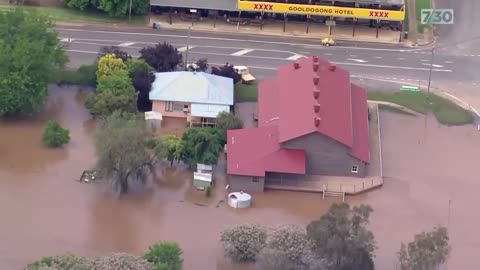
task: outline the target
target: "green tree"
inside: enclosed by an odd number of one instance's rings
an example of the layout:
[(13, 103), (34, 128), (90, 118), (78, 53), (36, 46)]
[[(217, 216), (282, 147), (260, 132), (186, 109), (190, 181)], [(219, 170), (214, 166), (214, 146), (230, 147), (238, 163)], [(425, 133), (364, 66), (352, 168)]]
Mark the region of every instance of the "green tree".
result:
[(57, 33), (51, 30), (54, 24), (45, 16), (31, 12), (27, 12), (21, 9), (13, 9), (0, 12), (0, 116), (21, 113), (29, 113), (43, 105), (47, 94), (47, 85), (52, 71), (57, 67), (62, 66), (68, 61), (59, 43)]
[(312, 252), (313, 244), (308, 238), (305, 229), (294, 225), (283, 225), (275, 227), (271, 230), (268, 236), (265, 248), (259, 253), (257, 260), (257, 265), (263, 270), (277, 270), (285, 269), (286, 270), (304, 268), (307, 266), (311, 265), (314, 257)]
[(69, 142), (70, 138), (69, 134), (69, 130), (67, 129), (62, 128), (60, 124), (54, 120), (50, 120), (44, 125), (43, 129), (42, 138), (42, 142), (46, 145), (50, 147), (58, 147)]
[[(82, 10), (95, 9), (102, 11), (106, 13), (111, 16), (125, 16), (128, 12), (129, 4), (130, 0), (75, 0), (65, 0), (65, 1), (69, 7)], [(140, 15), (146, 13), (146, 8), (149, 3), (149, 0), (136, 0), (132, 2), (132, 13)]]
[(224, 249), (225, 255), (231, 259), (237, 261), (255, 261), (260, 251), (264, 248), (267, 238), (267, 230), (261, 226), (256, 224), (242, 224), (224, 230), (221, 234), (221, 239)]
[(85, 101), (85, 106), (90, 112), (92, 114), (96, 116), (105, 117), (111, 114), (116, 110), (120, 110), (133, 113), (137, 112), (137, 94), (134, 89), (128, 76), (128, 72), (124, 70), (115, 70), (110, 75), (101, 77), (98, 81), (96, 92), (88, 95)]
[(182, 160), (191, 167), (195, 167), (197, 163), (213, 165), (217, 163), (219, 154), (223, 148), (223, 140), (219, 130), (212, 128), (191, 128), (184, 133), (182, 137)]
[(123, 193), (128, 193), (131, 183), (136, 182), (145, 183), (147, 174), (153, 171), (153, 167), (156, 160), (156, 156), (145, 148), (146, 141), (149, 137), (143, 116), (117, 111), (108, 117), (103, 125), (97, 132), (95, 145), (97, 157), (97, 161), (96, 168), (101, 178), (110, 181), (114, 190)]
[(177, 243), (173, 242), (159, 242), (149, 247), (148, 251), (144, 254), (143, 258), (149, 262), (153, 264), (156, 270), (182, 270), (183, 259), (181, 258), (183, 251)]
[(401, 248), (397, 255), (400, 263), (400, 270), (437, 270), (445, 263), (450, 252), (448, 230), (444, 227), (436, 227), (430, 232), (423, 232), (414, 236), (414, 240), (406, 245), (402, 243)]
[(133, 74), (137, 72), (142, 71), (152, 72), (155, 70), (150, 65), (146, 63), (144, 59), (138, 58), (134, 59), (132, 59), (125, 62), (127, 69), (131, 78), (133, 78)]
[(70, 253), (65, 255), (54, 256), (48, 257), (44, 257), (40, 260), (32, 263), (27, 266), (25, 270), (36, 270), (47, 269), (49, 266), (51, 269), (62, 270), (92, 270), (92, 265), (91, 261), (86, 258), (72, 255)]
[(154, 138), (154, 146), (153, 148), (156, 153), (158, 157), (165, 158), (170, 162), (170, 166), (173, 166), (173, 162), (180, 159), (182, 154), (182, 141), (177, 137), (173, 135), (164, 135), (166, 136), (161, 136)]
[(157, 44), (155, 47), (147, 47), (140, 50), (141, 58), (158, 72), (168, 72), (175, 71), (178, 67), (182, 65), (182, 61), (183, 57), (181, 53), (175, 47), (165, 42)]
[(117, 58), (114, 54), (106, 54), (106, 55), (98, 59), (97, 64), (97, 69), (96, 73), (98, 82), (101, 78), (102, 78), (106, 76), (111, 75), (114, 71), (125, 70), (127, 69), (127, 67), (121, 58)]
[(373, 260), (375, 245), (374, 235), (366, 227), (368, 224), (370, 215), (373, 210), (370, 206), (362, 205), (352, 208), (346, 203), (335, 204), (330, 207), (329, 211), (318, 220), (311, 221), (307, 228), (307, 234), (315, 246), (314, 251), (318, 257), (326, 260), (329, 266), (327, 269), (337, 270), (352, 269), (360, 269), (365, 270), (374, 269)]
[(232, 113), (228, 112), (220, 112), (217, 117), (216, 122), (216, 127), (220, 130), (222, 134), (222, 138), (226, 138), (226, 131), (229, 130), (235, 129), (239, 129), (243, 128), (243, 123), (241, 119), (236, 116)]
[(141, 257), (123, 253), (115, 253), (111, 255), (98, 258), (93, 262), (92, 270), (124, 270), (122, 269), (128, 270), (132, 269), (139, 270), (155, 270), (154, 266)]

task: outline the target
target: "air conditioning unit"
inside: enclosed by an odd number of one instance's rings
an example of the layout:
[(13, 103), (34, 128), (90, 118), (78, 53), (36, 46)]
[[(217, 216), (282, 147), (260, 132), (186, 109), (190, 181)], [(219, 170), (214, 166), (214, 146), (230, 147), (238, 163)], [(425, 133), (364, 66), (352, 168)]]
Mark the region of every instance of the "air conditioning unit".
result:
[(183, 108), (183, 112), (188, 113), (189, 111), (188, 106), (187, 108)]

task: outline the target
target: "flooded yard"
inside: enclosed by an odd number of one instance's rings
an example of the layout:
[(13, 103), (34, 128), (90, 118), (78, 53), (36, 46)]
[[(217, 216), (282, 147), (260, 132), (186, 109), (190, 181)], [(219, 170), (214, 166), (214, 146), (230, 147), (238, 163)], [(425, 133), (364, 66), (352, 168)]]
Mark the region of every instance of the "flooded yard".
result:
[[(95, 125), (82, 103), (83, 94), (74, 88), (59, 89), (52, 87), (46, 109), (32, 117), (0, 120), (0, 255), (0, 269), (21, 269), (29, 262), (42, 256), (68, 252), (89, 256), (102, 255), (116, 250), (139, 254), (151, 244), (160, 240), (178, 241), (184, 251), (184, 269), (251, 270), (246, 265), (233, 265), (223, 259), (218, 233), (224, 228), (237, 223), (257, 222), (267, 225), (291, 223), (305, 224), (323, 214), (336, 199), (322, 200), (322, 194), (281, 192), (269, 192), (253, 195), (254, 203), (252, 209), (229, 209), (223, 201), (226, 194), (223, 161), (216, 168), (217, 182), (212, 198), (206, 198), (203, 193), (190, 188), (192, 173), (186, 170), (160, 169), (160, 176), (149, 184), (146, 192), (116, 198), (101, 184), (78, 183), (82, 171), (91, 167), (95, 161), (93, 142)], [(374, 209), (371, 226), (379, 245), (376, 261), (377, 269), (394, 269), (394, 254), (398, 249), (401, 241), (409, 241), (415, 233), (439, 224), (448, 226), (449, 200), (451, 200), (450, 228), (453, 250), (448, 269), (470, 269), (475, 262), (474, 255), (480, 253), (480, 238), (476, 230), (480, 225), (480, 217), (476, 214), (476, 206), (480, 201), (476, 193), (480, 185), (475, 171), (480, 143), (480, 133), (471, 127), (439, 127), (434, 118), (412, 117), (383, 112), (381, 116), (385, 183), (381, 189), (354, 197), (347, 197), (347, 203), (370, 203)], [(41, 145), (41, 126), (48, 119), (55, 119), (70, 130), (71, 142), (62, 149), (48, 149)]]

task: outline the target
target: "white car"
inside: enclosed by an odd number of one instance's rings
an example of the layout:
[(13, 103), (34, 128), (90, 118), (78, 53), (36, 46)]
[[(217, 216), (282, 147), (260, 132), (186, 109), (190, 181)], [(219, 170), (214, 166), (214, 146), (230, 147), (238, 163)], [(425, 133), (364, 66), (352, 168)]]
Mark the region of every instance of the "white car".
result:
[(245, 66), (234, 66), (235, 71), (240, 75), (241, 75), (242, 80), (247, 83), (256, 80), (256, 78), (251, 75), (247, 67)]

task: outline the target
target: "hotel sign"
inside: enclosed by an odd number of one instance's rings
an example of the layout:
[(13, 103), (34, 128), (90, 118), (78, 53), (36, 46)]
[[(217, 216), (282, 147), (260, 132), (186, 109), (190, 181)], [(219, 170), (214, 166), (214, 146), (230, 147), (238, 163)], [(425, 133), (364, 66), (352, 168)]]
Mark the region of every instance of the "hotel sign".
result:
[(404, 20), (405, 15), (404, 11), (385, 10), (358, 8), (341, 7), (314, 5), (296, 4), (281, 3), (238, 0), (238, 10), (245, 11), (251, 11), (294, 14), (311, 15), (325, 16), (344, 17), (348, 17), (364, 19), (375, 19), (395, 21), (400, 21)]

